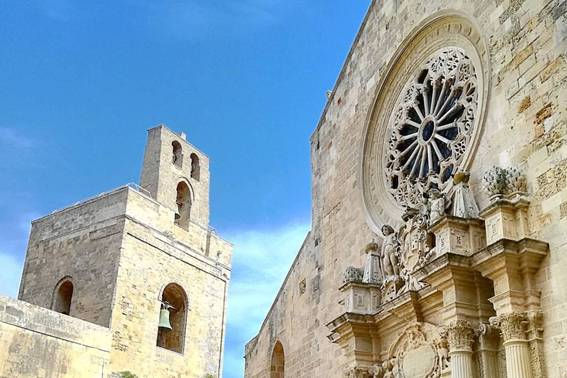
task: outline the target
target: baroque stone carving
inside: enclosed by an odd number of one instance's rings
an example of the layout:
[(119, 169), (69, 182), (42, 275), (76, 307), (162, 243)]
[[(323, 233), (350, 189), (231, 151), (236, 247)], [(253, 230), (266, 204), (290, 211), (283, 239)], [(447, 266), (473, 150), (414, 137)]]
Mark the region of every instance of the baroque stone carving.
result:
[(525, 177), (520, 170), (515, 167), (504, 168), (493, 166), (485, 172), (482, 181), (482, 186), (486, 193), (492, 198), (498, 198), (504, 196), (509, 196), (517, 194), (525, 194), (527, 191), (527, 182)]
[(427, 378), (436, 378), (440, 376), (442, 371), (447, 368), (449, 359), (448, 353), (446, 336), (435, 327), (426, 323), (416, 323), (409, 326), (392, 345), (388, 353), (388, 358), (381, 364), (374, 367), (374, 371), (377, 373), (376, 377), (387, 378), (408, 378), (412, 377)]
[(472, 346), (474, 341), (475, 333), (471, 325), (468, 321), (464, 320), (457, 320), (450, 323), (448, 327), (446, 328), (447, 332), (447, 338), (449, 346), (451, 351), (472, 351)]
[(429, 218), (429, 225), (433, 224), (437, 221), (444, 216), (447, 210), (449, 201), (447, 201), (445, 194), (440, 191), (440, 190), (436, 188), (432, 188), (429, 192), (429, 209), (430, 213)]
[(526, 326), (528, 323), (528, 319), (525, 313), (512, 312), (514, 313), (505, 314), (498, 316), (490, 318), (490, 324), (498, 328), (502, 335), (504, 342), (515, 340), (526, 340)]
[(351, 266), (346, 269), (343, 278), (343, 283), (358, 283), (362, 282), (363, 278), (363, 270), (359, 268), (353, 267)]
[(419, 206), (422, 194), (435, 187), (445, 194), (453, 184), (450, 180), (452, 173), (469, 168), (481, 134), (490, 78), (487, 46), (476, 26), (466, 18), (455, 14), (430, 21), (401, 45), (387, 71), (380, 76), (366, 130), (362, 167), (362, 192), (371, 227), (376, 231), (384, 224), (395, 224), (406, 206), (415, 208)]
[(470, 176), (470, 174), (463, 172), (458, 172), (454, 177), (453, 182), (454, 182), (452, 207), (451, 210), (451, 215), (462, 218), (470, 219), (479, 217), (479, 210), (472, 192), (469, 187), (468, 183)]
[(442, 189), (449, 185), (451, 176), (460, 165), (464, 153), (470, 141), (475, 121), (478, 99), (475, 68), (468, 56), (460, 48), (446, 48), (439, 51), (427, 61), (405, 87), (398, 101), (390, 127), (387, 150), (384, 156), (384, 178), (388, 183), (390, 192), (397, 202), (405, 206), (418, 207), (421, 195), (433, 187)]

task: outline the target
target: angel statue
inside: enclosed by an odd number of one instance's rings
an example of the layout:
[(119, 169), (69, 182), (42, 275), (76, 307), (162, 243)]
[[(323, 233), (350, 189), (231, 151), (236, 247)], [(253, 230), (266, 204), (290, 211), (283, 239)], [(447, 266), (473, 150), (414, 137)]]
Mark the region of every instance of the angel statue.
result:
[(473, 194), (469, 187), (468, 183), (470, 178), (470, 174), (466, 172), (457, 172), (453, 177), (453, 181), (454, 185), (453, 190), (451, 215), (462, 218), (479, 218), (479, 210), (474, 198)]

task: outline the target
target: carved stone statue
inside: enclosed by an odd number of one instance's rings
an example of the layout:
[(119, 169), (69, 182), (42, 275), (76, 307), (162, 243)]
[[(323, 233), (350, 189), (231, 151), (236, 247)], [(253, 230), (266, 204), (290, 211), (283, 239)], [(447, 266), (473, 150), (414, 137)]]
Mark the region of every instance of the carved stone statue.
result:
[(395, 280), (399, 275), (399, 263), (400, 243), (394, 230), (391, 226), (385, 224), (382, 228), (382, 233), (384, 238), (381, 255), (381, 263), (383, 278), (384, 281), (388, 281)]
[(372, 367), (369, 372), (372, 374), (372, 378), (384, 378), (384, 374), (385, 372), (384, 368), (381, 364), (377, 364)]
[(449, 346), (446, 333), (443, 333), (439, 339), (435, 343), (437, 351), (438, 365), (440, 370), (443, 371), (449, 367)]
[(367, 256), (366, 262), (364, 266), (364, 271), (362, 281), (364, 283), (369, 283), (378, 284), (382, 282), (382, 278), (381, 258), (379, 250), (379, 246), (375, 243), (369, 243), (365, 249)]
[(469, 187), (468, 183), (470, 176), (470, 174), (463, 172), (459, 172), (454, 175), (453, 180), (454, 185), (453, 192), (451, 215), (462, 218), (479, 218), (479, 210), (472, 192)]
[(432, 188), (429, 193), (429, 208), (430, 212), (429, 217), (429, 225), (433, 224), (445, 215), (447, 205), (447, 201), (444, 193), (440, 192), (437, 188)]

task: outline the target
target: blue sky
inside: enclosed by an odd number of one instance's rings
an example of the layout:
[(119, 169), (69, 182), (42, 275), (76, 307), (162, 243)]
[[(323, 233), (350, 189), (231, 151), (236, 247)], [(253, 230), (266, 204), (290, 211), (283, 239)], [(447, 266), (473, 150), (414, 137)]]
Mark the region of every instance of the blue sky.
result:
[(0, 293), (16, 296), (31, 219), (128, 182), (138, 181), (147, 128), (163, 122), (174, 130), (186, 132), (190, 141), (211, 156), (211, 223), (228, 239), (235, 243), (225, 358), (225, 377), (242, 377), (244, 343), (256, 333), (310, 225), (310, 176), (309, 139), (325, 103), (325, 91), (331, 89), (370, 1), (306, 0), (97, 0), (0, 0), (0, 271)]

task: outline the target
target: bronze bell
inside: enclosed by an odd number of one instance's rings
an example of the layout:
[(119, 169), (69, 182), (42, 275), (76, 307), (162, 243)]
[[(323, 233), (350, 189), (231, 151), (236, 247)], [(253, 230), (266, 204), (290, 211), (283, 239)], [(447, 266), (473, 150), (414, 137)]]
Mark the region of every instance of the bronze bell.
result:
[(172, 331), (172, 327), (170, 323), (170, 309), (174, 309), (174, 307), (170, 305), (170, 304), (166, 302), (162, 302), (162, 304), (160, 312), (159, 325), (157, 325), (161, 328), (164, 328)]
[(169, 320), (169, 316), (170, 314), (168, 309), (163, 308), (160, 310), (159, 327), (171, 330), (172, 330), (172, 328)]

